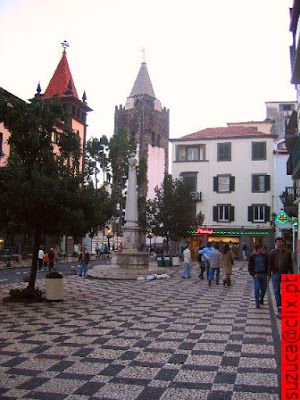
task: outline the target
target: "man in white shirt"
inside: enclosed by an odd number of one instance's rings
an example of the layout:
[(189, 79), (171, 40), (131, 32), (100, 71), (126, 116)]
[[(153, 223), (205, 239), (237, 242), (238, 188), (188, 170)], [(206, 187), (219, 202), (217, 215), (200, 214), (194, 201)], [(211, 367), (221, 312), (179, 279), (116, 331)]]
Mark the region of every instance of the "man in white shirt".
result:
[(38, 253), (38, 265), (39, 271), (41, 270), (43, 266), (43, 262), (44, 256), (45, 255), (43, 250), (41, 246), (40, 247)]
[(209, 274), (209, 278), (208, 285), (210, 286), (215, 273), (216, 271), (216, 284), (219, 285), (220, 271), (221, 264), (222, 260), (222, 255), (220, 251), (219, 250), (219, 244), (220, 243), (216, 242), (214, 248), (214, 249), (211, 253), (209, 259), (210, 267)]
[(184, 265), (185, 267), (183, 272), (181, 276), (183, 278), (191, 278), (190, 269), (191, 253), (189, 248), (189, 244), (188, 242), (184, 251), (183, 250)]

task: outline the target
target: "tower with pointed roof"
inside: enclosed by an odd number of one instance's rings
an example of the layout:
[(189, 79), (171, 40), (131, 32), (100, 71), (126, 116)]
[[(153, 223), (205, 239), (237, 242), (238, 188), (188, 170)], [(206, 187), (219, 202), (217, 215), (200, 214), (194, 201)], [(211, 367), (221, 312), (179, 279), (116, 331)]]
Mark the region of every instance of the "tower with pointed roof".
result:
[[(61, 58), (44, 94), (41, 96), (48, 98), (58, 94), (65, 110), (70, 117), (69, 122), (73, 131), (79, 136), (82, 153), (82, 156), (80, 162), (80, 169), (83, 169), (83, 162), (85, 154), (85, 149), (87, 130), (86, 118), (88, 112), (93, 110), (87, 105), (85, 92), (83, 93), (82, 100), (79, 99), (68, 62), (66, 52), (67, 42), (62, 43), (64, 49)], [(39, 95), (41, 91), (40, 85), (38, 85), (37, 91)]]
[(147, 165), (147, 181), (143, 195), (148, 198), (154, 198), (155, 193), (154, 188), (161, 185), (164, 177), (164, 174), (168, 172), (168, 152), (169, 130), (169, 110), (162, 106), (160, 101), (156, 98), (147, 68), (147, 64), (143, 61), (129, 96), (127, 99), (125, 106), (120, 105), (115, 107), (115, 125), (114, 123), (115, 133), (121, 125), (126, 128), (130, 136), (135, 138), (137, 149), (138, 158), (146, 157)]

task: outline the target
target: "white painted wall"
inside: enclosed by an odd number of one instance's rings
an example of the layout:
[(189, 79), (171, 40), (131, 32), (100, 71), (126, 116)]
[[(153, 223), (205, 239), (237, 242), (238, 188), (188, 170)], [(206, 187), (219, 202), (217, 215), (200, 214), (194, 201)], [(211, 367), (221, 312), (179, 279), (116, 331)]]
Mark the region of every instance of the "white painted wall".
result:
[[(203, 140), (172, 142), (172, 174), (174, 178), (178, 178), (182, 172), (198, 172), (197, 181), (197, 191), (202, 191), (202, 201), (197, 202), (197, 213), (201, 210), (205, 216), (204, 225), (217, 225), (213, 220), (213, 206), (220, 204), (230, 204), (235, 207), (235, 220), (231, 223), (216, 223), (220, 227), (229, 227), (240, 226), (256, 228), (256, 225), (248, 221), (248, 206), (257, 203), (272, 206), (272, 191), (265, 193), (252, 193), (252, 174), (259, 173), (271, 175), (271, 190), (273, 183), (272, 175), (273, 167), (273, 138), (266, 137), (262, 138), (259, 137)], [(185, 162), (175, 162), (175, 145), (181, 144), (192, 145), (206, 143), (206, 157), (207, 161)], [(221, 174), (230, 174), (235, 177), (235, 192), (221, 194), (213, 191), (213, 177)], [(264, 140), (267, 144), (267, 160), (259, 161), (251, 161), (252, 141), (258, 142)], [(223, 143), (226, 142), (231, 142), (231, 162), (217, 162), (217, 143)], [(259, 223), (259, 228), (270, 228), (270, 223), (263, 224)]]
[(165, 158), (165, 153), (164, 149), (159, 147), (154, 147), (148, 144), (148, 158), (147, 162), (148, 166), (147, 172), (148, 188), (147, 199), (153, 199), (155, 196), (155, 192), (154, 190), (156, 186), (160, 186), (162, 183), (164, 178)]

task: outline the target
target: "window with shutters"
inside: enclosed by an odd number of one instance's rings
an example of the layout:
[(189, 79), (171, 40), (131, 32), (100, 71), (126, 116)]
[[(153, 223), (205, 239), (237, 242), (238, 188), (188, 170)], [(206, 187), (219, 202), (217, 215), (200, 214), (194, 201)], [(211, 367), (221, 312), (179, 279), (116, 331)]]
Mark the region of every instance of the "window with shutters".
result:
[(219, 193), (227, 193), (231, 192), (235, 190), (235, 177), (234, 177), (230, 175), (219, 175), (215, 177), (214, 176), (213, 187), (214, 185), (213, 190)]
[(255, 193), (266, 192), (270, 190), (270, 175), (264, 174), (253, 174), (252, 177), (252, 192)]
[(175, 146), (176, 161), (182, 162), (191, 161), (205, 161), (206, 159), (206, 145), (204, 144), (201, 144), (197, 145), (181, 145)]
[(217, 143), (217, 161), (231, 161), (231, 144), (230, 142), (228, 143)]
[(248, 221), (250, 221), (256, 223), (260, 223), (269, 222), (270, 220), (270, 207), (264, 204), (255, 204), (248, 207)]
[(218, 205), (213, 207), (213, 220), (219, 222), (229, 222), (234, 221), (234, 207), (230, 205), (222, 204), (224, 205)]
[(252, 160), (266, 160), (266, 142), (252, 142)]

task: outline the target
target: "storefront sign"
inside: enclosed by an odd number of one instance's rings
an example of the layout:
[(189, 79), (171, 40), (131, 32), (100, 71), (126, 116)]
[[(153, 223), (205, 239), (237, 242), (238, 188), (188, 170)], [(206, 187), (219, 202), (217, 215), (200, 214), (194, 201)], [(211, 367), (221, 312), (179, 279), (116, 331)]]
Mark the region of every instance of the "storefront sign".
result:
[(213, 233), (213, 229), (199, 228), (198, 228), (196, 232), (198, 234), (207, 235), (211, 235)]

